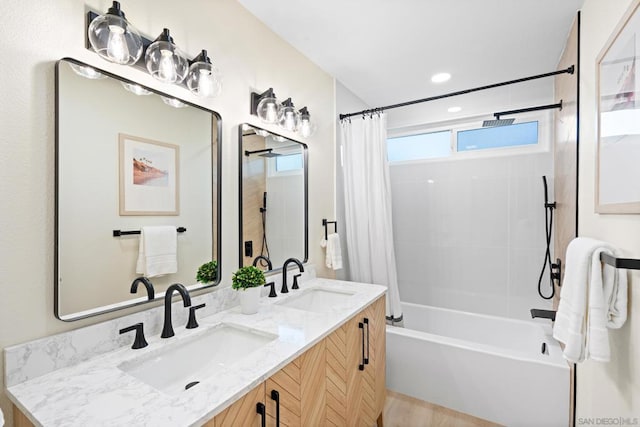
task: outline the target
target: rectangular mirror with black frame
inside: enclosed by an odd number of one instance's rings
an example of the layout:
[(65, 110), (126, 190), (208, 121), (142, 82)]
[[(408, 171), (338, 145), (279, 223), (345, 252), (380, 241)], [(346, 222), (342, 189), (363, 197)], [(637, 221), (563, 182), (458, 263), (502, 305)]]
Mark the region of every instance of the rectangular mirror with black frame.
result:
[[(166, 288), (174, 283), (181, 283), (191, 290), (214, 286), (219, 283), (220, 228), (221, 122), (217, 113), (69, 58), (64, 58), (56, 64), (56, 197), (55, 242), (55, 315), (66, 322), (149, 302), (146, 286), (139, 286), (136, 293), (131, 293), (132, 283), (139, 277), (146, 277), (155, 290), (155, 299), (162, 297)], [(201, 265), (215, 262), (214, 275), (206, 280), (195, 279)], [(146, 242), (143, 246), (141, 230), (146, 230)]]
[[(281, 268), (286, 259), (293, 257), (305, 263), (308, 258), (308, 161), (307, 146), (303, 143), (279, 135), (249, 124), (241, 124), (239, 128), (239, 195), (240, 237), (239, 260), (240, 266), (252, 265), (257, 256), (267, 257), (271, 261), (274, 270)], [(268, 265), (259, 259), (256, 264), (263, 269)]]

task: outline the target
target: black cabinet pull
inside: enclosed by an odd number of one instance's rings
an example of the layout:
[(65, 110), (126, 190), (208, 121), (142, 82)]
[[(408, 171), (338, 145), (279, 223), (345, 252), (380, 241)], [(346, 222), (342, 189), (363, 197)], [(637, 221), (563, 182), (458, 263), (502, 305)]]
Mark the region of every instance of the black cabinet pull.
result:
[(258, 402), (256, 406), (256, 412), (261, 415), (261, 427), (266, 427), (266, 410), (265, 406), (262, 402)]
[(276, 403), (276, 427), (280, 427), (280, 407), (279, 396), (279, 392), (275, 390), (271, 390), (271, 399), (275, 401)]
[(365, 341), (364, 343), (365, 338), (364, 331), (364, 324), (361, 322), (359, 322), (359, 329), (361, 330), (361, 334), (362, 342), (361, 340), (362, 346), (362, 354), (361, 359), (362, 357), (362, 362), (359, 366), (359, 370), (362, 371), (364, 370), (365, 352)]
[(370, 329), (369, 319), (368, 318), (364, 318), (364, 323), (366, 326), (366, 337), (367, 335), (366, 342), (366, 359), (364, 356), (364, 364), (367, 365), (369, 364), (369, 355), (370, 357), (369, 349)]

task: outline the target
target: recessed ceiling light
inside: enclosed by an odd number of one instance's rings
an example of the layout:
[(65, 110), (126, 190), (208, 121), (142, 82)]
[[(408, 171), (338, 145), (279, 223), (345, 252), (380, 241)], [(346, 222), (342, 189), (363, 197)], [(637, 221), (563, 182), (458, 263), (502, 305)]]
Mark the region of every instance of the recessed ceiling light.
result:
[(451, 79), (451, 74), (447, 73), (436, 73), (438, 74), (434, 74), (431, 78), (432, 83), (442, 83), (447, 81)]
[(452, 106), (454, 107), (449, 107), (447, 111), (450, 113), (454, 113), (459, 112), (463, 109), (462, 108), (458, 106)]

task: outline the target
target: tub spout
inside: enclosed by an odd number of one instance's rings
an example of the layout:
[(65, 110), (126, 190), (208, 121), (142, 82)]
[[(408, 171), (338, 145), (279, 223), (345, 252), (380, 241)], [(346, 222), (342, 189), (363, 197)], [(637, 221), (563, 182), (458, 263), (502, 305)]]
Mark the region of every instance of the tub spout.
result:
[(530, 310), (532, 318), (544, 318), (552, 320), (550, 321), (555, 321), (556, 313), (556, 311), (550, 310), (536, 309), (532, 309)]

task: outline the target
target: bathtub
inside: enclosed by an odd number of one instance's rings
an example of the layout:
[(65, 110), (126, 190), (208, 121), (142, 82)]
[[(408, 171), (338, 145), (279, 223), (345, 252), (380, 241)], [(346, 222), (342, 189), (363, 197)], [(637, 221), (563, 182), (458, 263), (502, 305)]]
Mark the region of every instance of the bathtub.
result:
[[(522, 321), (407, 303), (402, 303), (405, 328), (386, 326), (387, 387), (391, 390), (506, 426), (558, 426), (565, 427), (569, 425), (570, 367), (563, 358), (559, 345), (551, 336), (551, 327), (537, 321)], [(545, 354), (541, 350), (544, 342)]]

